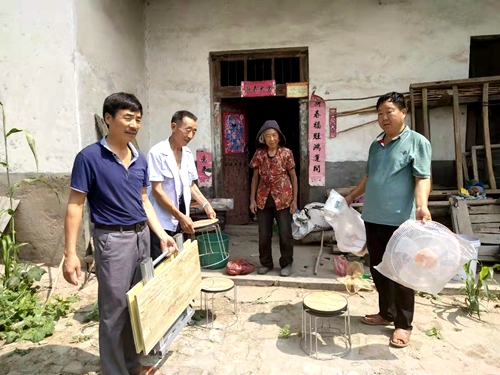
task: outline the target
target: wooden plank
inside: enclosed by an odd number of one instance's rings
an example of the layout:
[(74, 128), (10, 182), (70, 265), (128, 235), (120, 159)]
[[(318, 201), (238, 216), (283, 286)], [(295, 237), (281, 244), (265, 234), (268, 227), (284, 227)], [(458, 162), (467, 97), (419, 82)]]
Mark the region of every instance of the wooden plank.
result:
[(500, 76), (488, 76), (490, 77), (470, 78), (455, 80), (450, 80), (429, 82), (419, 83), (410, 85), (410, 89), (435, 88), (443, 88), (455, 86), (468, 86), (468, 85), (472, 86), (475, 84), (479, 84), (496, 82), (500, 82)]
[(422, 91), (422, 97), (423, 117), (423, 134), (430, 142), (430, 131), (429, 118), (428, 101), (427, 88), (423, 88)]
[(467, 203), (467, 202), (463, 200), (459, 200), (461, 201), (458, 201), (458, 208), (457, 212), (458, 218), (458, 223), (459, 231), (458, 233), (472, 236), (473, 232), (470, 219), (469, 214)]
[(500, 261), (500, 256), (497, 254), (493, 256), (484, 255), (480, 255), (479, 254), (478, 259), (480, 262), (484, 262), (499, 263)]
[(477, 182), (479, 182), (478, 170), (477, 153), (476, 149), (473, 146), (471, 149), (471, 156), (473, 172), (473, 179)]
[[(430, 193), (430, 199), (443, 199), (447, 198), (451, 196), (458, 195), (458, 190), (435, 190)], [(473, 205), (492, 204), (496, 204), (500, 203), (500, 201), (492, 199), (488, 199), (486, 200), (469, 200), (468, 203)], [(486, 189), (486, 195), (500, 195), (500, 189), (496, 189), (494, 190), (490, 189)]]
[[(483, 145), (475, 145), (471, 147), (471, 149), (480, 150), (485, 150), (485, 146)], [(500, 144), (490, 144), (490, 148), (493, 150), (494, 149), (500, 149)]]
[(456, 206), (456, 199), (452, 197), (449, 198), (450, 213), (452, 224), (452, 228), (454, 233), (459, 233), (458, 216), (458, 203)]
[(465, 181), (470, 181), (469, 172), (468, 170), (467, 159), (464, 152), (463, 154), (462, 152), (462, 164), (464, 177)]
[(485, 234), (500, 234), (500, 228), (498, 227), (494, 228), (478, 228), (474, 230), (474, 234), (482, 233)]
[(455, 150), (456, 171), (457, 185), (457, 189), (460, 191), (461, 188), (463, 188), (463, 181), (462, 160), (461, 153), (462, 155), (461, 144), (461, 137), (460, 118), (459, 97), (458, 88), (455, 84), (453, 87), (453, 124), (454, 128)]
[(308, 47), (285, 47), (287, 48), (269, 49), (258, 49), (245, 52), (237, 51), (232, 51), (210, 52), (210, 58), (214, 61), (229, 61), (233, 60), (256, 59), (267, 59), (272, 57), (277, 58), (296, 57), (307, 56), (308, 52)]
[(473, 235), (473, 231), (466, 201), (462, 200), (458, 200), (452, 196), (449, 200), (451, 211), (452, 227), (454, 232), (458, 234)]
[(477, 233), (473, 235), (481, 240), (481, 244), (488, 244), (493, 245), (500, 244), (500, 234), (491, 234)]
[(500, 222), (500, 214), (481, 214), (477, 215), (470, 215), (470, 219), (471, 223), (483, 223), (496, 222)]
[[(498, 199), (488, 199), (484, 200), (469, 200), (468, 202), (468, 206), (472, 206), (470, 205), (477, 206), (492, 205), (496, 204), (500, 204), (500, 200)], [(488, 189), (486, 192), (487, 192), (488, 195)]]
[[(143, 289), (144, 285), (142, 280), (138, 283), (126, 294), (128, 307), (131, 320), (135, 346), (136, 348), (136, 352), (139, 353), (143, 350), (143, 344), (141, 338), (142, 333), (141, 332), (139, 323), (138, 318), (138, 311), (137, 306), (136, 295)], [(171, 262), (176, 258), (177, 254), (174, 254), (155, 268), (155, 277)], [(189, 239), (184, 243), (184, 249), (191, 245), (191, 240)]]
[[(429, 109), (431, 109), (443, 107), (447, 107), (452, 105), (452, 96), (444, 98), (442, 97), (438, 99), (430, 98), (428, 100), (428, 105)], [(482, 95), (476, 95), (474, 96), (465, 96), (467, 97), (461, 96), (459, 99), (459, 104), (461, 105), (465, 104), (478, 103), (482, 102)], [(415, 108), (421, 108), (422, 104), (417, 95), (416, 94), (415, 103)], [(490, 94), (489, 101), (500, 100), (500, 95)]]
[(500, 222), (492, 222), (488, 223), (484, 223), (472, 224), (473, 231), (484, 229), (493, 228), (500, 228)]
[[(7, 226), (10, 221), (11, 217), (11, 215), (6, 212), (5, 212), (0, 215), (0, 232), (3, 233), (3, 232)], [(9, 197), (0, 196), (0, 211), (7, 210), (11, 208), (11, 202)], [(12, 210), (15, 212), (20, 200), (16, 199), (12, 199)]]
[(500, 205), (496, 204), (494, 205), (489, 205), (473, 206), (469, 206), (469, 212), (471, 215), (478, 214), (496, 214), (494, 213), (500, 214)]
[(458, 194), (458, 191), (456, 190), (433, 190), (430, 192), (429, 199), (430, 200), (436, 200), (438, 199), (443, 200), (447, 199), (452, 196)]
[(201, 292), (201, 273), (197, 242), (195, 241), (189, 247), (185, 249), (154, 278), (146, 284), (136, 296), (138, 316), (142, 337), (144, 354), (148, 354), (164, 335), (193, 299)]
[(416, 127), (415, 112), (415, 106), (414, 89), (410, 89), (410, 93), (411, 117), (411, 129), (415, 131)]
[(486, 155), (486, 161), (489, 180), (490, 188), (492, 189), (496, 189), (496, 182), (493, 169), (491, 146), (489, 127), (489, 105), (488, 100), (489, 96), (488, 94), (489, 88), (489, 83), (483, 83), (483, 92), (482, 115), (483, 121), (484, 143)]

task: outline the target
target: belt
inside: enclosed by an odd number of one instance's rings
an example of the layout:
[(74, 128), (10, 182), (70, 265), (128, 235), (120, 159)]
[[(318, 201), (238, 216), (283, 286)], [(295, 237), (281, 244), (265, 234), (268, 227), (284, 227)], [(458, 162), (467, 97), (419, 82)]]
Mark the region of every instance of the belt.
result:
[(131, 231), (140, 232), (145, 229), (146, 225), (146, 222), (142, 222), (134, 224), (122, 226), (120, 225), (108, 225), (95, 223), (95, 228), (112, 231), (117, 231), (121, 232), (126, 231)]

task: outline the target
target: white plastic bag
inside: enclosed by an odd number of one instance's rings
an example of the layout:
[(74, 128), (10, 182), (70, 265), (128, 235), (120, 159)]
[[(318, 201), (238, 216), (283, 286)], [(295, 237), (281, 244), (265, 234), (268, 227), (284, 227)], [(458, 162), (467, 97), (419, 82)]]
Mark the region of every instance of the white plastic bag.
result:
[(414, 290), (435, 294), (439, 293), (450, 279), (455, 276), (465, 263), (475, 257), (475, 250), (471, 243), (461, 238), (452, 232), (446, 227), (436, 222), (429, 222), (423, 223), (419, 221), (408, 220), (395, 231), (389, 241), (381, 263), (375, 267), (381, 274), (398, 283)]
[(314, 203), (307, 204), (304, 209), (299, 212), (293, 214), (292, 229), (292, 235), (294, 239), (298, 240), (302, 239), (311, 232), (331, 229), (329, 223), (325, 221), (324, 214), (324, 203), (312, 202)]
[(366, 236), (364, 224), (360, 213), (348, 205), (344, 198), (339, 193), (332, 189), (324, 208), (325, 220), (331, 225), (335, 232), (335, 236), (339, 250), (343, 252), (350, 252), (362, 257), (366, 252), (365, 246), (366, 242)]

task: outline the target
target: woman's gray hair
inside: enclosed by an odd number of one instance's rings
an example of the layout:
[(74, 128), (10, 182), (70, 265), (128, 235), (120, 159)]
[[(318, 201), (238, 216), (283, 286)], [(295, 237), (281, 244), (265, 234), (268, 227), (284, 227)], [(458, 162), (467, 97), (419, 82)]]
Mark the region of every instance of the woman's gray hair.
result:
[(258, 142), (262, 144), (265, 144), (264, 135), (262, 132), (258, 138)]

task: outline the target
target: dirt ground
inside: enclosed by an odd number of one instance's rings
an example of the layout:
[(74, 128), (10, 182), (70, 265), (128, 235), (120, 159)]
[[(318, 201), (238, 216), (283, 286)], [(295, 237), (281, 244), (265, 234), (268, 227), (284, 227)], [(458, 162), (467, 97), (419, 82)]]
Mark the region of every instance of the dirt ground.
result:
[[(497, 345), (500, 340), (500, 302), (489, 302), (489, 313), (484, 313), (481, 320), (467, 316), (461, 309), (464, 296), (441, 296), (438, 301), (417, 296), (414, 329), (409, 347), (402, 349), (393, 348), (388, 345), (391, 332), (390, 327), (373, 327), (360, 324), (361, 315), (376, 312), (377, 293), (363, 292), (352, 296), (342, 293), (348, 300), (351, 315), (352, 349), (346, 357), (323, 361), (311, 358), (301, 349), (302, 299), (313, 290), (298, 288), (239, 286), (237, 299), (238, 313), (237, 320), (226, 311), (233, 306), (233, 290), (215, 300), (215, 326), (234, 323), (226, 329), (206, 329), (201, 327), (202, 320), (185, 327), (170, 347), (165, 357), (149, 356), (143, 362), (160, 365), (165, 374), (210, 375), (339, 374), (361, 375), (366, 374), (500, 374), (500, 356)], [(97, 284), (95, 278), (81, 291), (61, 281), (55, 294), (67, 296), (78, 291), (80, 300), (74, 304), (75, 313), (57, 322), (54, 335), (37, 344), (24, 342), (7, 345), (0, 344), (0, 374), (12, 375), (23, 374), (96, 374), (99, 370), (97, 323), (82, 323), (84, 314), (90, 310), (96, 298)], [(286, 325), (290, 325), (290, 338), (278, 338), (280, 331)], [(434, 327), (442, 337), (428, 336), (424, 332)], [(337, 324), (343, 323), (342, 317), (337, 317)]]

